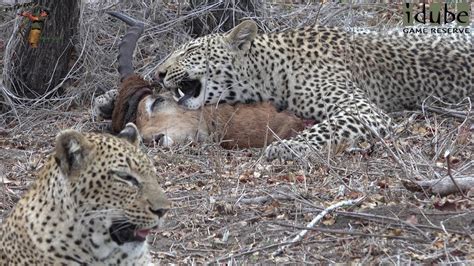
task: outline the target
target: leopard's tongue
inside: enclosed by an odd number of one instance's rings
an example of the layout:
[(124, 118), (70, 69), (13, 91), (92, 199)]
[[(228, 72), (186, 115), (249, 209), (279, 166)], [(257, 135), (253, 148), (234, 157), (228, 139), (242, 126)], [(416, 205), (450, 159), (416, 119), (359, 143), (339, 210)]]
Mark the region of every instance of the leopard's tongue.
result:
[(146, 239), (147, 235), (150, 233), (151, 229), (139, 229), (141, 230), (136, 230), (135, 232), (135, 236), (143, 239)]

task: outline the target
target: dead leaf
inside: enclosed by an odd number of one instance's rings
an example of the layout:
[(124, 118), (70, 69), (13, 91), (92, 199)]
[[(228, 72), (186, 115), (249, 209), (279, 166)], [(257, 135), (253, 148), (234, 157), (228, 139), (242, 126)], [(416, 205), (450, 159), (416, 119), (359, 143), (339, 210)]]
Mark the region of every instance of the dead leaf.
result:
[(359, 192), (355, 191), (349, 191), (351, 192), (347, 193), (347, 197), (349, 197), (351, 199), (355, 199), (360, 198), (363, 194)]
[(411, 131), (415, 135), (425, 136), (426, 135), (428, 131), (425, 126), (414, 126)]
[(403, 231), (403, 230), (399, 228), (395, 228), (395, 229), (390, 230), (390, 234), (394, 236), (401, 236)]
[(413, 253), (410, 253), (411, 257), (417, 260), (423, 261), (427, 259), (428, 257), (425, 255)]
[(418, 220), (416, 215), (413, 215), (409, 216), (406, 220), (406, 222), (413, 225), (417, 225), (418, 224)]
[(336, 220), (335, 219), (332, 215), (327, 215), (324, 217), (324, 221), (323, 219), (322, 224), (326, 225), (327, 226), (335, 224)]
[(295, 181), (298, 182), (304, 182), (306, 178), (304, 178), (306, 177), (302, 175), (298, 175), (296, 176), (295, 177)]
[(460, 145), (464, 145), (469, 143), (471, 138), (472, 138), (472, 134), (468, 126), (464, 126), (462, 127), (461, 127), (457, 136), (456, 143)]
[(460, 162), (460, 159), (459, 158), (454, 156), (450, 156), (449, 159), (450, 163), (452, 164), (456, 164)]
[(228, 203), (220, 203), (222, 204), (217, 204), (215, 205), (215, 209), (219, 214), (223, 215), (227, 215), (235, 213), (234, 206)]
[(377, 203), (373, 202), (372, 202), (366, 201), (368, 202), (364, 202), (361, 206), (361, 209), (375, 209), (373, 208), (377, 207)]
[(447, 197), (443, 197), (433, 203), (434, 208), (435, 208), (442, 211), (454, 211), (458, 210), (457, 202), (454, 200), (449, 200)]
[(281, 214), (276, 216), (277, 219), (282, 220), (286, 218), (286, 217), (285, 213), (283, 213)]
[(439, 239), (433, 242), (433, 248), (438, 249), (436, 250), (443, 249), (444, 245), (444, 241), (445, 240)]
[(388, 182), (387, 180), (379, 180), (377, 183), (377, 184), (381, 189), (385, 189), (389, 187)]
[(253, 181), (252, 178), (253, 180), (253, 176), (249, 175), (251, 174), (245, 173), (239, 176), (239, 182), (243, 183), (247, 183)]

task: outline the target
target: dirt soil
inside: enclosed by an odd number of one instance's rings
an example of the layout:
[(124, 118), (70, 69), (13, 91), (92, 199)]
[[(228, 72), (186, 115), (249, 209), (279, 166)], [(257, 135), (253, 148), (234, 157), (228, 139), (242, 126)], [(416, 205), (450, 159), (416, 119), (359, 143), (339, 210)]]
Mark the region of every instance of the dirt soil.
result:
[[(365, 150), (340, 154), (329, 159), (327, 153), (301, 162), (265, 162), (261, 156), (261, 150), (245, 150), (227, 151), (214, 144), (193, 145), (165, 150), (158, 147), (146, 147), (146, 151), (154, 160), (159, 173), (157, 177), (173, 202), (173, 208), (169, 213), (165, 227), (151, 236), (152, 254), (158, 263), (255, 263), (260, 262), (283, 263), (345, 262), (349, 261), (365, 263), (435, 263), (472, 262), (474, 251), (472, 239), (474, 226), (473, 191), (442, 197), (425, 192), (410, 192), (401, 183), (447, 177), (447, 162), (443, 156), (445, 150), (451, 150), (451, 175), (456, 177), (474, 176), (473, 161), (474, 141), (472, 124), (438, 114), (405, 113), (396, 118), (400, 125), (395, 136), (365, 144)], [(60, 116), (30, 115), (27, 130), (15, 122), (9, 122), (0, 131), (1, 184), (0, 189), (0, 215), (5, 216), (28, 186), (52, 149), (56, 132), (73, 126), (84, 131), (105, 131), (109, 122), (93, 122), (87, 110), (80, 109), (67, 112), (67, 120)], [(340, 208), (326, 215), (301, 239), (283, 249), (305, 226), (325, 208), (338, 202), (363, 198), (358, 204)], [(284, 250), (279, 255), (275, 253), (279, 248)]]
[[(170, 149), (146, 147), (147, 153), (154, 159), (160, 182), (173, 203), (164, 228), (149, 238), (155, 262), (178, 264), (324, 263), (345, 262), (405, 264), (474, 263), (474, 190), (444, 196), (434, 195), (428, 190), (411, 192), (404, 185), (424, 180), (474, 177), (474, 126), (471, 105), (465, 104), (449, 108), (469, 113), (469, 119), (460, 119), (448, 114), (413, 112), (392, 113), (396, 127), (392, 136), (361, 145), (359, 150), (336, 155), (314, 152), (313, 156), (297, 162), (265, 162), (260, 149), (227, 151), (214, 144), (192, 145)], [(0, 223), (35, 178), (47, 155), (52, 152), (55, 135), (61, 130), (72, 127), (82, 131), (106, 131), (111, 122), (96, 122), (90, 112), (92, 98), (118, 85), (116, 67), (117, 45), (126, 28), (122, 23), (105, 15), (104, 10), (122, 11), (145, 22), (146, 30), (137, 45), (134, 63), (137, 73), (149, 79), (156, 65), (180, 44), (190, 39), (186, 18), (209, 15), (213, 8), (186, 11), (180, 6), (173, 6), (166, 1), (144, 1), (130, 0), (111, 4), (107, 1), (96, 1), (92, 4), (83, 4), (76, 46), (76, 58), (72, 58), (71, 71), (64, 86), (66, 94), (59, 98), (15, 102), (0, 98), (0, 105), (9, 103), (8, 113), (0, 113)], [(264, 1), (265, 5), (255, 14), (243, 14), (258, 21), (261, 31), (293, 28), (316, 23), (344, 27), (364, 27), (384, 31), (387, 27), (401, 25), (403, 7), (397, 4), (354, 4), (342, 6), (326, 1), (319, 6), (309, 1)], [(14, 28), (16, 14), (0, 14), (6, 22), (0, 25), (0, 44), (6, 45)], [(326, 208), (342, 202), (347, 204), (328, 213), (304, 234), (305, 227)], [(0, 50), (0, 72), (6, 63)], [(290, 243), (298, 234), (304, 235), (294, 243)]]

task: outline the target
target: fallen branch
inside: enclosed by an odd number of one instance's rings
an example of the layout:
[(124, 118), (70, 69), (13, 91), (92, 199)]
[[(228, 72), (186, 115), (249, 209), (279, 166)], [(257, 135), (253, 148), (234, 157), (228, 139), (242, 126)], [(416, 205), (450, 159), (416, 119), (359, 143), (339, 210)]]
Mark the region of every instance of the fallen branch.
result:
[(420, 229), (425, 229), (437, 231), (442, 232), (447, 232), (455, 234), (466, 235), (470, 235), (469, 233), (456, 230), (427, 225), (420, 224), (416, 225), (409, 223), (398, 218), (367, 213), (360, 213), (340, 211), (334, 212), (337, 214), (355, 218), (363, 219), (369, 221), (388, 224), (393, 222), (395, 224), (399, 224), (411, 228), (420, 233), (425, 239), (430, 240), (431, 238)]
[(466, 192), (473, 188), (474, 188), (474, 177), (467, 177), (463, 178), (456, 178), (456, 184), (449, 178), (445, 178), (422, 181), (404, 181), (402, 182), (406, 189), (410, 191), (424, 191), (433, 194), (444, 196), (459, 192)]
[(316, 225), (325, 215), (334, 210), (343, 206), (351, 206), (360, 203), (366, 197), (361, 197), (361, 198), (354, 200), (347, 200), (339, 202), (328, 207), (321, 212), (308, 224), (304, 230), (303, 230), (297, 235), (287, 244), (280, 246), (277, 251), (273, 252), (272, 254), (273, 256), (277, 256), (281, 254), (286, 248), (300, 241), (306, 235), (308, 231)]
[(473, 118), (469, 116), (469, 113), (471, 112), (465, 111), (460, 111), (446, 108), (438, 107), (434, 107), (426, 106), (423, 108), (434, 113), (438, 113), (439, 114), (452, 116), (452, 117), (464, 120), (467, 119), (469, 120)]
[(374, 237), (391, 239), (395, 239), (408, 241), (415, 242), (425, 243), (429, 242), (426, 239), (406, 237), (393, 235), (377, 234), (354, 231), (334, 229), (325, 228), (317, 227), (311, 228), (307, 228), (300, 226), (293, 225), (281, 223), (279, 222), (269, 222), (272, 224), (278, 225), (283, 227), (287, 227), (299, 229), (303, 229), (307, 230), (320, 232), (325, 233), (339, 234), (348, 235), (353, 235), (365, 237)]
[[(469, 233), (457, 230), (450, 229), (433, 226), (418, 224), (420, 225), (414, 225), (398, 218), (367, 213), (342, 211), (334, 211), (335, 214), (361, 219), (378, 223), (390, 224), (391, 223), (397, 224), (411, 228), (416, 231), (427, 240), (431, 239), (428, 234), (421, 230), (423, 229), (434, 230), (434, 231), (447, 232), (454, 234), (466, 235), (470, 235)], [(323, 210), (320, 207), (315, 205), (308, 201), (299, 200), (299, 202), (303, 203), (309, 206), (311, 206), (311, 210), (315, 212)], [(454, 213), (450, 213), (448, 212), (444, 214), (456, 214)], [(293, 198), (297, 201), (299, 199)]]
[[(472, 106), (471, 100), (468, 96), (461, 101), (467, 101), (467, 111), (461, 111), (453, 109), (435, 106), (427, 106), (426, 103), (431, 97), (435, 99), (436, 100), (430, 104), (433, 104), (438, 102), (446, 106), (452, 106), (452, 105), (448, 103), (443, 101), (439, 98), (437, 97), (431, 96), (426, 98), (423, 102), (421, 108), (422, 106), (423, 113), (427, 110), (432, 112), (437, 113), (444, 115), (448, 115), (457, 118), (461, 119), (465, 121), (470, 120), (472, 120), (471, 114)], [(456, 106), (460, 106), (459, 102)]]

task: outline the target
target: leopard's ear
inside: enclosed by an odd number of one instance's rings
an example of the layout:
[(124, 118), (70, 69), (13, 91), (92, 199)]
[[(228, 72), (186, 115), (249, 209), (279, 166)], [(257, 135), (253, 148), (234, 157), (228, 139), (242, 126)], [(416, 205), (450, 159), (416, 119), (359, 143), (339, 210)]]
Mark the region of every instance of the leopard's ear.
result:
[(141, 141), (141, 137), (139, 131), (136, 126), (135, 124), (130, 122), (131, 123), (127, 123), (125, 127), (118, 135), (118, 137), (125, 139), (134, 145), (138, 147), (140, 145)]
[(231, 30), (225, 34), (226, 41), (231, 45), (232, 49), (237, 50), (245, 51), (249, 49), (251, 43), (256, 36), (257, 32), (257, 26), (255, 22), (251, 20), (247, 20), (242, 22)]
[(85, 138), (83, 134), (74, 130), (69, 129), (61, 132), (57, 135), (56, 140), (55, 154), (54, 157), (56, 162), (60, 168), (61, 172), (67, 177), (72, 176), (79, 172), (81, 168), (87, 164), (88, 159), (88, 155), (90, 154), (93, 147), (92, 143)]

